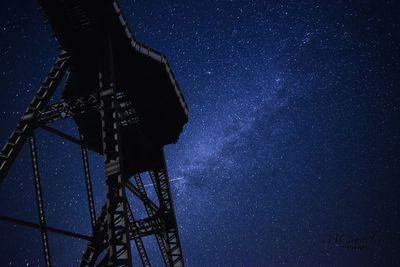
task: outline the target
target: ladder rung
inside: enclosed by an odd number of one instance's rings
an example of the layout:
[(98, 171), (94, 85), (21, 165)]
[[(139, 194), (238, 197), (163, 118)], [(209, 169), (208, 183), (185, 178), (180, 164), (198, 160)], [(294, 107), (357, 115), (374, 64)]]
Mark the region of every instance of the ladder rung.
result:
[(59, 72), (59, 70), (52, 68), (48, 75), (49, 76), (54, 76), (55, 77)]
[(54, 80), (48, 77), (47, 77), (45, 81), (43, 83), (44, 86), (50, 87), (50, 86), (53, 82)]
[(11, 142), (6, 143), (10, 146), (11, 146), (15, 147), (16, 145), (16, 144), (12, 142)]
[(64, 63), (67, 58), (68, 60), (69, 56), (67, 52), (63, 52), (65, 53), (61, 53), (59, 56), (59, 59), (63, 61), (61, 62)]
[(17, 130), (16, 128), (15, 133), (20, 135), (24, 133), (24, 132), (18, 129)]
[(36, 108), (33, 107), (33, 103), (31, 103), (30, 107), (29, 105), (27, 110), (26, 113), (30, 113), (35, 112)]

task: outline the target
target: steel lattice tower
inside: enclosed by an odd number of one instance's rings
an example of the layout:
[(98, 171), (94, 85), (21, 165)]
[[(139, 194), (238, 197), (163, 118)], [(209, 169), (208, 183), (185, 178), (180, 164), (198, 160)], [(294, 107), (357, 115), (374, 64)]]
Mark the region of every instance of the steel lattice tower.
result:
[[(184, 125), (188, 120), (188, 109), (171, 69), (164, 55), (136, 41), (131, 33), (116, 1), (108, 0), (99, 1), (89, 0), (40, 0), (41, 9), (46, 16), (61, 46), (58, 58), (25, 112), (16, 128), (0, 153), (0, 183), (2, 183), (23, 145), (29, 142), (39, 218), (39, 224), (0, 215), (1, 220), (38, 229), (41, 233), (46, 266), (51, 266), (51, 245), (48, 240), (48, 231), (88, 241), (79, 266), (132, 266), (131, 241), (138, 251), (143, 266), (152, 266), (141, 238), (151, 235), (155, 236), (161, 254), (166, 266), (184, 266), (181, 247), (164, 156), (163, 146), (177, 141)], [(35, 137), (35, 131), (38, 127), (81, 146), (92, 234), (87, 236), (48, 226), (46, 220)], [(100, 213), (96, 216), (89, 165), (88, 149), (103, 154), (105, 167), (106, 200)], [(80, 131), (80, 139), (53, 128), (50, 124), (68, 118), (74, 119)], [(136, 220), (127, 197), (126, 193), (133, 194), (143, 205), (148, 216), (144, 219)], [(141, 175), (144, 171), (149, 172), (159, 203), (153, 202), (147, 194)], [(49, 105), (50, 99), (59, 87), (66, 76), (61, 102)]]

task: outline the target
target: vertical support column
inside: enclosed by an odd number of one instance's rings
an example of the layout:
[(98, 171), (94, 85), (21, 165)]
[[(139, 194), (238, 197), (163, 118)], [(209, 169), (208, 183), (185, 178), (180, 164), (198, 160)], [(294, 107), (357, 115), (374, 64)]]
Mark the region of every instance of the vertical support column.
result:
[(129, 203), (127, 203), (128, 209), (128, 213), (127, 213), (130, 224), (131, 235), (135, 241), (136, 246), (143, 265), (143, 267), (151, 267), (151, 265), (146, 251), (141, 237), (139, 231), (139, 230), (136, 226), (135, 220), (132, 209), (130, 207)]
[[(165, 264), (167, 266), (171, 266), (170, 256), (168, 255), (168, 251), (167, 246), (165, 241), (160, 234), (156, 234), (155, 236), (161, 253)], [(143, 181), (142, 180), (140, 174), (136, 174), (134, 177), (139, 190), (142, 195), (146, 197), (146, 199), (148, 198)], [(154, 211), (150, 208), (148, 201), (143, 201), (148, 216), (150, 217), (156, 215)], [(153, 178), (155, 177), (153, 176), (152, 178), (154, 186), (155, 186)], [(159, 193), (156, 190), (157, 194)]]
[(166, 167), (165, 159), (162, 167), (157, 170), (151, 171), (150, 175), (160, 202), (160, 209), (164, 218), (166, 225), (166, 234), (165, 239), (167, 246), (167, 253), (170, 260), (171, 264), (170, 266), (183, 267), (184, 264), (181, 247), (180, 240), (177, 227), (176, 219), (173, 207), (172, 198), (170, 188), (169, 180)]
[(35, 188), (37, 204), (39, 216), (39, 221), (41, 229), (41, 235), (43, 247), (43, 251), (45, 259), (45, 266), (50, 267), (51, 265), (48, 236), (47, 234), (45, 214), (44, 205), (41, 187), (39, 168), (37, 156), (36, 144), (35, 139), (34, 133), (32, 131), (32, 135), (29, 139), (33, 171)]
[(113, 50), (110, 36), (108, 39), (108, 48), (109, 54), (102, 63), (100, 71), (100, 86), (101, 110), (103, 149), (105, 160), (106, 190), (107, 221), (108, 229), (109, 255), (108, 266), (118, 267), (119, 266), (132, 266), (131, 251), (129, 233), (129, 225), (127, 217), (127, 210), (125, 190), (125, 175), (123, 174), (121, 145), (120, 132), (118, 118), (118, 108), (115, 97), (116, 91), (115, 84), (113, 60)]
[(107, 210), (106, 205), (103, 205), (100, 215), (96, 221), (96, 225), (93, 231), (92, 240), (88, 243), (86, 248), (81, 259), (79, 267), (94, 267), (99, 254), (107, 248), (108, 244), (106, 244), (107, 232), (106, 234), (107, 222), (106, 223)]
[(90, 215), (92, 228), (92, 233), (94, 233), (94, 231), (96, 223), (96, 215), (94, 201), (93, 193), (92, 184), (89, 165), (88, 150), (82, 134), (80, 134), (80, 139), (82, 143), (81, 147), (84, 171), (87, 194)]

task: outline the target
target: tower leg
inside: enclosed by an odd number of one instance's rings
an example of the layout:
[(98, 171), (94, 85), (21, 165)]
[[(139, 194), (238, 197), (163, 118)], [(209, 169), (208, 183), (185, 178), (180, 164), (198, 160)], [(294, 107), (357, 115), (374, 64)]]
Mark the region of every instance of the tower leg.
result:
[(163, 167), (156, 170), (150, 172), (150, 175), (160, 202), (160, 208), (165, 221), (166, 226), (166, 230), (165, 241), (167, 245), (167, 251), (168, 257), (170, 261), (170, 266), (184, 267), (184, 264), (181, 247), (180, 240), (177, 227), (176, 219), (173, 207), (172, 198), (170, 190), (170, 186), (166, 166), (164, 161)]
[(113, 49), (110, 37), (108, 41), (109, 55), (104, 60), (100, 72), (100, 87), (101, 109), (100, 111), (102, 124), (102, 129), (103, 149), (105, 161), (106, 191), (107, 222), (108, 228), (108, 240), (109, 244), (108, 251), (109, 257), (108, 266), (118, 267), (119, 266), (132, 266), (131, 250), (129, 234), (129, 224), (127, 216), (128, 211), (126, 202), (125, 187), (126, 178), (123, 172), (122, 162), (122, 154), (120, 134), (120, 127), (118, 119), (118, 106), (116, 102), (116, 93), (113, 60)]
[(94, 229), (96, 225), (96, 213), (95, 209), (93, 193), (92, 184), (89, 165), (88, 150), (88, 149), (82, 134), (80, 134), (80, 139), (82, 143), (81, 147), (84, 171), (87, 194), (90, 215), (92, 227), (92, 233), (94, 233)]
[(130, 222), (131, 232), (132, 238), (134, 239), (141, 261), (143, 265), (143, 267), (151, 267), (150, 262), (146, 251), (141, 237), (139, 231), (136, 226), (135, 221), (135, 219), (132, 211), (129, 205), (129, 203), (127, 203), (128, 209), (128, 218)]
[[(165, 266), (171, 266), (171, 262), (170, 257), (168, 254), (168, 251), (165, 240), (163, 239), (161, 234), (156, 234), (155, 236), (162, 256), (165, 264)], [(139, 174), (136, 174), (134, 177), (138, 188), (140, 192), (140, 194), (146, 197), (145, 199), (148, 199), (144, 184)], [(156, 213), (151, 207), (148, 201), (143, 201), (148, 217), (156, 215)]]
[(68, 53), (62, 52), (46, 78), (35, 95), (21, 120), (0, 152), (0, 185), (7, 174), (18, 154), (32, 130), (36, 127), (32, 119), (37, 111), (46, 106), (50, 99), (69, 67), (69, 58)]
[(33, 171), (35, 188), (37, 204), (39, 216), (39, 221), (41, 229), (41, 235), (42, 239), (43, 251), (45, 259), (45, 266), (50, 267), (51, 265), (48, 236), (47, 232), (43, 198), (42, 193), (40, 178), (39, 168), (37, 156), (36, 144), (34, 134), (33, 132), (29, 140), (32, 162)]

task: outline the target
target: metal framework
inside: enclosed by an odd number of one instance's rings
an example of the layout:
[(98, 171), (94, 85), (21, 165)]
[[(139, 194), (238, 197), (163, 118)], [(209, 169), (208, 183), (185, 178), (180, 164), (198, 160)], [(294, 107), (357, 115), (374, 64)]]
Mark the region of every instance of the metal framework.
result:
[[(133, 266), (131, 247), (136, 247), (143, 266), (151, 266), (151, 261), (148, 256), (142, 238), (148, 236), (152, 236), (156, 238), (159, 249), (166, 266), (185, 266), (182, 254), (165, 161), (161, 168), (148, 170), (158, 199), (158, 203), (153, 202), (148, 196), (140, 174), (136, 174), (132, 177), (128, 177), (124, 172), (121, 149), (121, 128), (138, 123), (132, 104), (125, 96), (124, 91), (117, 91), (114, 75), (112, 48), (110, 54), (105, 57), (99, 73), (99, 92), (50, 105), (48, 103), (69, 67), (70, 59), (68, 53), (62, 51), (16, 128), (0, 153), (0, 183), (2, 183), (24, 143), (29, 139), (39, 219), (38, 224), (0, 215), (0, 220), (41, 230), (41, 234), (46, 266), (51, 266), (51, 246), (46, 233), (51, 232), (89, 241), (83, 253), (80, 266)], [(52, 227), (47, 225), (44, 209), (45, 202), (42, 196), (38, 159), (34, 131), (39, 127), (61, 137), (66, 140), (80, 145), (82, 149), (82, 158), (92, 233), (91, 237)], [(105, 168), (106, 200), (98, 217), (96, 215), (89, 164), (88, 147), (82, 134), (78, 139), (47, 125), (53, 122), (74, 117), (94, 109), (101, 114), (103, 149)], [(147, 218), (136, 220), (126, 194), (127, 190), (143, 204), (147, 214)], [(102, 259), (99, 255), (105, 255)]]

